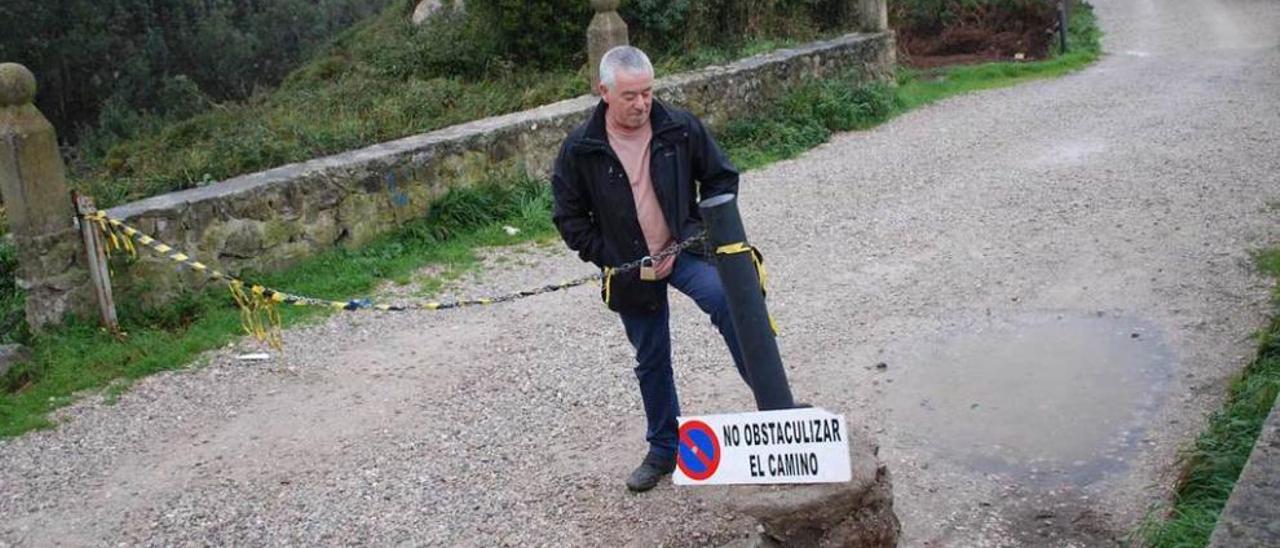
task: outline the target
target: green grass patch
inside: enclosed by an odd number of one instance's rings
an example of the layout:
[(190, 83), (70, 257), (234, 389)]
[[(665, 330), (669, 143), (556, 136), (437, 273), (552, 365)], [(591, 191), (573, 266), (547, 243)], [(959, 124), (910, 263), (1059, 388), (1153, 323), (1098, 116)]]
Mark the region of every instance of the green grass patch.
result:
[[(367, 295), (382, 279), (411, 284), (414, 271), (427, 265), (441, 265), (441, 274), (420, 281), (419, 295), (436, 292), (444, 281), (458, 277), (475, 263), (474, 248), (545, 239), (555, 233), (550, 221), (551, 199), (547, 185), (520, 174), (508, 174), (490, 183), (450, 192), (433, 207), (430, 215), (357, 250), (337, 249), (309, 259), (285, 272), (254, 277), (250, 280), (300, 295), (339, 300)], [(0, 397), (0, 437), (49, 426), (48, 412), (71, 401), (75, 392), (111, 386), (108, 396), (126, 388), (129, 381), (157, 371), (183, 367), (202, 351), (228, 344), (241, 336), (239, 315), (225, 291), (219, 289), (185, 297), (162, 310), (121, 309), (122, 326), (130, 335), (121, 342), (89, 324), (72, 324), (53, 333), (34, 338), (35, 360), (2, 379), (6, 389)], [(896, 83), (861, 84), (858, 74), (799, 86), (758, 116), (731, 122), (719, 135), (726, 151), (742, 170), (752, 169), (799, 154), (827, 140), (833, 132), (869, 128), (913, 107), (956, 94), (1054, 76), (1082, 67), (1098, 56), (1098, 35), (1090, 9), (1083, 4), (1074, 17), (1077, 51), (1046, 61), (947, 68), (926, 72), (903, 71)], [(212, 141), (224, 129), (234, 136), (247, 131), (269, 141), (270, 111), (225, 118), (214, 117), (186, 127), (211, 149), (189, 148), (185, 154), (239, 154)], [(339, 149), (382, 139), (372, 129), (313, 134), (308, 118), (324, 118), (324, 111), (304, 110), (307, 114), (281, 113), (296, 121), (296, 141), (327, 142)], [(340, 113), (352, 106), (345, 101), (363, 101), (359, 93), (330, 95), (336, 88), (311, 92), (314, 106), (299, 98), (296, 107), (333, 110), (353, 128), (363, 127), (359, 116)], [(708, 50), (692, 56), (660, 62), (660, 72), (729, 59), (726, 51)], [(286, 326), (325, 314), (323, 310), (286, 308), (282, 316)], [(483, 101), (465, 96), (480, 89), (453, 80), (440, 85), (456, 86), (457, 101)], [(388, 89), (370, 104), (399, 105), (395, 89)], [(308, 158), (318, 150), (303, 147), (278, 158)], [(502, 225), (520, 227), (518, 236), (507, 235)], [(386, 116), (404, 116), (388, 105)], [(504, 108), (516, 109), (529, 105), (513, 103)], [(782, 46), (785, 41), (751, 47)], [(376, 85), (367, 81), (341, 85)], [(566, 87), (572, 76), (562, 73)], [(538, 94), (537, 103), (551, 98)], [(495, 96), (508, 92), (493, 88)]]
[[(1256, 357), (1231, 384), (1223, 407), (1211, 415), (1206, 429), (1182, 455), (1180, 478), (1171, 504), (1152, 513), (1137, 533), (1141, 543), (1154, 547), (1185, 548), (1206, 546), (1235, 484), (1245, 465), (1263, 425), (1280, 391), (1280, 314), (1276, 314), (1266, 329), (1258, 335), (1259, 347)], [(1256, 258), (1259, 269), (1280, 280), (1280, 247), (1260, 254)], [(1280, 306), (1280, 287), (1274, 294), (1275, 302)]]
[(721, 134), (720, 140), (735, 165), (744, 170), (757, 168), (776, 161), (793, 157), (827, 140), (833, 132), (868, 128), (886, 120), (898, 111), (893, 86), (885, 83), (859, 84), (861, 78), (854, 73), (839, 78), (803, 84), (770, 107), (762, 116), (731, 121)]

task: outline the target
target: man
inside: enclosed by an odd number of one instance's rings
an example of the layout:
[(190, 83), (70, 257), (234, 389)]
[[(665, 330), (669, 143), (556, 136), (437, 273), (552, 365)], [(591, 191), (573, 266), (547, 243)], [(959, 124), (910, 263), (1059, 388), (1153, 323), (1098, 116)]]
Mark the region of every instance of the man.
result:
[(648, 453), (625, 483), (631, 491), (648, 491), (675, 468), (679, 406), (672, 370), (667, 285), (691, 297), (719, 330), (743, 379), (748, 380), (721, 284), (714, 266), (694, 248), (653, 262), (652, 266), (614, 275), (610, 268), (648, 257), (697, 235), (701, 229), (698, 200), (737, 191), (738, 175), (701, 121), (689, 113), (652, 99), (654, 72), (648, 57), (639, 49), (621, 45), (604, 54), (599, 70), (601, 100), (590, 119), (570, 133), (561, 147), (552, 180), (555, 199), (554, 222), (568, 247), (607, 272), (601, 294), (609, 308), (619, 313), (628, 338), (636, 351), (636, 372), (647, 419)]

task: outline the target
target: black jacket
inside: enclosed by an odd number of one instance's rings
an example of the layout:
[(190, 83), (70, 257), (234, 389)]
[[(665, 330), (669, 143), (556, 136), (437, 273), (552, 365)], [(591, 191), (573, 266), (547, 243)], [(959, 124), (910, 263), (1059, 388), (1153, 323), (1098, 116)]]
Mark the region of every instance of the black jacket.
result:
[[(581, 259), (603, 267), (614, 267), (649, 254), (639, 222), (627, 174), (608, 142), (605, 123), (607, 104), (601, 101), (588, 121), (571, 132), (564, 142), (557, 158), (552, 179), (555, 203), (553, 220), (568, 247), (578, 252)], [(679, 242), (692, 237), (702, 229), (698, 201), (722, 194), (737, 192), (738, 174), (701, 121), (690, 113), (653, 100), (650, 119), (653, 130), (650, 151), (650, 174), (656, 195), (672, 234)], [(610, 308), (619, 311), (655, 310), (665, 302), (665, 283), (638, 281), (638, 273), (634, 271), (613, 281), (613, 287), (602, 288)]]

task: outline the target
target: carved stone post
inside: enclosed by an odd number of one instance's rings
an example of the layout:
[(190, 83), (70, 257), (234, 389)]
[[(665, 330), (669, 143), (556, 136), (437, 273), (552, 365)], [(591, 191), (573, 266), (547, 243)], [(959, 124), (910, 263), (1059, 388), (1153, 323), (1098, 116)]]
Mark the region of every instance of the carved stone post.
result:
[(83, 315), (92, 310), (93, 299), (87, 273), (82, 260), (83, 249), (74, 221), (74, 211), (65, 180), (65, 168), (58, 149), (54, 128), (32, 103), (36, 92), (35, 76), (21, 64), (0, 63), (0, 193), (3, 197), (11, 231), (14, 236), (19, 264), (17, 284), (27, 292), (26, 315), (28, 325), (37, 332), (50, 325), (58, 323), (68, 311)]
[(888, 13), (886, 0), (858, 0), (858, 30), (865, 32), (882, 32), (889, 29), (888, 22)]
[(606, 52), (614, 47), (622, 45), (629, 45), (629, 36), (626, 24), (616, 11), (621, 0), (591, 0), (591, 5), (596, 13), (591, 22), (588, 29), (588, 46), (591, 92), (598, 95), (599, 75), (599, 63)]

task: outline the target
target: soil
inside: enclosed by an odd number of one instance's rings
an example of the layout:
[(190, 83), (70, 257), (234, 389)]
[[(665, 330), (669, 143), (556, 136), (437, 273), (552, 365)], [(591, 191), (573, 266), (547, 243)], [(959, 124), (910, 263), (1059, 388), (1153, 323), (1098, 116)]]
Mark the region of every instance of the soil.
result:
[(945, 20), (913, 18), (901, 11), (895, 14), (899, 60), (902, 64), (916, 68), (930, 68), (947, 65), (970, 64), (997, 61), (1031, 61), (1045, 58), (1050, 53), (1050, 46), (1056, 34), (1056, 19), (1054, 11), (1045, 5), (1037, 3), (1019, 7), (1014, 4), (980, 5), (964, 8), (954, 8), (956, 12)]

